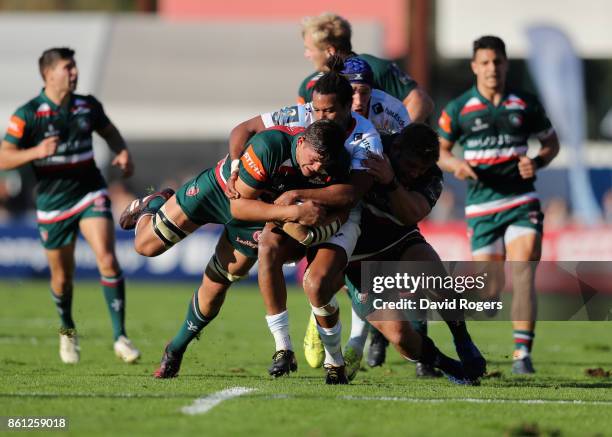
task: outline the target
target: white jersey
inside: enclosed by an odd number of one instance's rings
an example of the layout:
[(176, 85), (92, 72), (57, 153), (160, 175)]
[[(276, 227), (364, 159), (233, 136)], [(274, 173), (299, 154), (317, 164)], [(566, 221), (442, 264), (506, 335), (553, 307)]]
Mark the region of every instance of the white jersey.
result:
[[(345, 142), (345, 147), (351, 157), (351, 170), (366, 170), (362, 163), (367, 157), (368, 153), (375, 154), (382, 156), (383, 152), (383, 148), (379, 133), (371, 122), (360, 115), (356, 113), (352, 112), (352, 127)], [(315, 121), (314, 112), (311, 103), (285, 107), (277, 111), (269, 113), (261, 114), (261, 118), (265, 127), (267, 128), (275, 126), (300, 127), (307, 127)]]
[(380, 134), (393, 134), (398, 133), (411, 122), (410, 117), (405, 107), (401, 101), (383, 91), (373, 88), (370, 101), (368, 118), (372, 123)]

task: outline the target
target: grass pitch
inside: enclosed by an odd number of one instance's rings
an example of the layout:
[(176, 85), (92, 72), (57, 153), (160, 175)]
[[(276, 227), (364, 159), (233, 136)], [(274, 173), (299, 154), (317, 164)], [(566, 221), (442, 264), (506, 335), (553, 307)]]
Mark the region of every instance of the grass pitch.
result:
[[(391, 349), (385, 367), (362, 371), (351, 386), (326, 387), (322, 370), (308, 368), (300, 348), (308, 313), (306, 298), (296, 289), (289, 294), (292, 334), (300, 365), (298, 373), (274, 381), (265, 372), (275, 347), (265, 324), (263, 305), (255, 286), (240, 286), (230, 291), (220, 316), (204, 330), (201, 340), (193, 343), (187, 351), (179, 379), (157, 380), (150, 375), (157, 366), (165, 343), (175, 334), (186, 312), (187, 304), (197, 284), (128, 284), (128, 334), (144, 355), (137, 365), (125, 365), (113, 355), (110, 322), (100, 287), (95, 283), (77, 282), (73, 309), (81, 344), (81, 363), (75, 366), (63, 365), (58, 358), (57, 317), (45, 282), (0, 282), (0, 416), (66, 416), (70, 422), (66, 434), (75, 435), (290, 435), (326, 436), (343, 435), (612, 435), (612, 379), (585, 376), (586, 368), (612, 369), (612, 324), (604, 322), (539, 323), (533, 356), (538, 373), (531, 378), (510, 375), (512, 340), (510, 322), (470, 322), (470, 332), (488, 360), (489, 370), (500, 374), (484, 380), (479, 387), (457, 387), (444, 379), (416, 380), (413, 367)], [(195, 400), (232, 387), (255, 389), (247, 394), (221, 402), (204, 414), (186, 415), (181, 409), (194, 404)], [(449, 332), (442, 323), (430, 324), (430, 334), (445, 353), (455, 356)], [(346, 338), (349, 325), (348, 299), (341, 298)]]

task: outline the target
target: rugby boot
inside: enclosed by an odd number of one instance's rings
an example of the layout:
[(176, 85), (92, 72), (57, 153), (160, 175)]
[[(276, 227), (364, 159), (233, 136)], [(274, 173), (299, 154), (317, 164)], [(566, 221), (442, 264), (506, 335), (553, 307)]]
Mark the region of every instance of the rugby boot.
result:
[(455, 349), (462, 364), (467, 377), (471, 379), (477, 379), (483, 376), (486, 372), (486, 361), (470, 337), (465, 341), (459, 342), (455, 342)]
[(120, 227), (125, 230), (129, 230), (134, 229), (140, 217), (144, 214), (153, 214), (158, 211), (150, 208), (149, 207), (150, 202), (155, 199), (160, 198), (165, 202), (174, 195), (174, 191), (170, 188), (166, 188), (161, 191), (155, 192), (142, 198), (136, 199), (131, 202), (122, 213), (119, 220)]
[(371, 367), (381, 366), (385, 362), (386, 356), (386, 349), (389, 343), (387, 339), (377, 330), (372, 330), (371, 336), (370, 343), (367, 356), (367, 364)]
[(59, 351), (60, 357), (63, 363), (70, 364), (75, 364), (79, 362), (80, 358), (80, 348), (77, 334), (75, 329), (60, 328), (59, 335), (60, 344)]
[(268, 373), (272, 376), (276, 378), (281, 376), (291, 374), (289, 373), (297, 371), (297, 361), (294, 352), (290, 350), (280, 350), (275, 352), (272, 358), (273, 361), (270, 367), (269, 366)]
[(304, 339), (303, 346), (306, 360), (309, 366), (313, 368), (320, 368), (323, 364), (325, 356), (325, 351), (318, 332), (316, 319), (312, 313), (311, 313)]
[(435, 378), (442, 377), (443, 373), (434, 368), (432, 365), (426, 364), (421, 362), (417, 362), (415, 372), (417, 377), (422, 378)]
[(326, 371), (326, 378), (325, 383), (328, 385), (342, 385), (349, 384), (348, 377), (347, 379), (345, 366), (334, 366), (330, 364), (325, 364), (324, 367)]
[(114, 343), (114, 351), (117, 357), (121, 359), (127, 363), (135, 363), (140, 357), (140, 352), (127, 337), (121, 335)]
[(535, 370), (529, 353), (523, 350), (514, 351), (516, 352), (513, 358), (512, 373), (521, 375), (530, 374), (534, 374)]
[(172, 378), (177, 377), (179, 372), (183, 356), (183, 353), (175, 352), (169, 350), (169, 345), (167, 345), (164, 351), (160, 364), (159, 368), (154, 372), (153, 377), (161, 379)]

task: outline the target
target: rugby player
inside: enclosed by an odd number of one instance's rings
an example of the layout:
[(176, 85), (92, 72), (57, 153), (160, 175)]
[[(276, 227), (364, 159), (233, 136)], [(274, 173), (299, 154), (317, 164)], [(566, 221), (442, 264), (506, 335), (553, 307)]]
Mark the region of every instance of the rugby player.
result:
[[(349, 81), (353, 89), (352, 111), (361, 115), (371, 121), (380, 135), (398, 133), (410, 123), (410, 118), (406, 109), (399, 100), (381, 90), (373, 89), (373, 71), (367, 62), (359, 57), (350, 57), (344, 61), (344, 67), (341, 72)], [(349, 348), (344, 350), (349, 366), (353, 366), (356, 359), (360, 363), (362, 354), (357, 352), (364, 347), (352, 350), (350, 345), (354, 343), (359, 344), (366, 340), (369, 330), (369, 325), (352, 310), (351, 323), (351, 331), (349, 343)], [(321, 367), (323, 359), (322, 354), (323, 350), (314, 318), (311, 316), (304, 340), (304, 351), (308, 364), (312, 367)], [(371, 328), (371, 342), (368, 351), (368, 363), (371, 367), (382, 365), (385, 359), (388, 342), (380, 332)], [(441, 374), (423, 363), (417, 363), (416, 369), (417, 375), (422, 377), (441, 376)], [(413, 320), (413, 327), (421, 334), (427, 334), (427, 323), (423, 320)]]
[(328, 70), (327, 63), (329, 57), (337, 55), (344, 59), (355, 56), (362, 58), (370, 65), (373, 71), (373, 87), (384, 91), (403, 102), (412, 120), (416, 122), (424, 122), (433, 110), (433, 102), (424, 90), (409, 76), (400, 69), (395, 62), (383, 59), (367, 54), (357, 54), (352, 50), (351, 39), (351, 25), (347, 20), (333, 13), (324, 13), (318, 16), (304, 18), (302, 22), (302, 34), (305, 49), (304, 56), (311, 61), (317, 71), (306, 77), (300, 85), (298, 103), (311, 102), (314, 83)]
[[(427, 261), (435, 273), (444, 270), (437, 254), (420, 233), (416, 224), (428, 215), (435, 204), (442, 190), (442, 173), (436, 165), (439, 155), (439, 142), (437, 134), (425, 124), (410, 124), (397, 135), (383, 136), (385, 158), (373, 155), (364, 163), (377, 182), (374, 188), (365, 195), (361, 226), (363, 230), (345, 273), (345, 278), (355, 313), (362, 317), (373, 314), (371, 294), (366, 290), (361, 290), (361, 261)], [(468, 380), (475, 381), (486, 372), (486, 362), (472, 341), (460, 314), (448, 314), (441, 312), (453, 336), (457, 353), (461, 360)], [(351, 380), (359, 369), (365, 343), (365, 336), (352, 336), (345, 349), (348, 376)], [(431, 364), (418, 361), (416, 366), (426, 368), (416, 371), (419, 376), (435, 376)], [(428, 334), (413, 324), (414, 329), (425, 338)], [(378, 327), (376, 315), (368, 319), (372, 325)], [(406, 315), (403, 319), (413, 319), (414, 315)]]
[(147, 256), (156, 256), (164, 252), (201, 226), (210, 223), (223, 224), (225, 229), (204, 274), (202, 283), (192, 297), (184, 323), (177, 334), (166, 347), (159, 367), (154, 374), (158, 378), (168, 378), (177, 376), (185, 350), (189, 344), (219, 313), (227, 291), (232, 284), (245, 276), (256, 260), (259, 235), (265, 222), (296, 222), (305, 225), (317, 225), (325, 219), (325, 209), (309, 201), (296, 205), (282, 206), (264, 202), (261, 198), (272, 200), (284, 190), (302, 186), (317, 187), (336, 182), (348, 175), (348, 155), (343, 146), (345, 132), (333, 121), (319, 121), (305, 129), (278, 127), (266, 130), (252, 137), (238, 163), (238, 177), (234, 186), (240, 195), (230, 201), (224, 194), (226, 182), (231, 173), (232, 161), (227, 157), (219, 162), (215, 168), (208, 169), (181, 187), (176, 194), (167, 189), (136, 200), (129, 205), (122, 215), (120, 222), (123, 229), (136, 229), (135, 248), (138, 253)]
[[(438, 123), (441, 142), (440, 167), (461, 180), (468, 180), (468, 190), (465, 212), (473, 259), (477, 261), (520, 261), (513, 265), (514, 292), (512, 310), (515, 346), (512, 371), (518, 374), (535, 373), (530, 354), (535, 333), (536, 298), (534, 286), (535, 267), (541, 256), (543, 216), (534, 183), (537, 170), (549, 164), (559, 152), (558, 138), (540, 103), (536, 97), (523, 91), (506, 87), (508, 64), (504, 42), (496, 36), (484, 36), (474, 41), (471, 65), (477, 84), (445, 106)], [(534, 159), (527, 156), (527, 140), (533, 133), (538, 139), (542, 147)], [(463, 159), (455, 158), (450, 151), (456, 141), (463, 145)], [(497, 293), (503, 284), (503, 271), (496, 274), (498, 282)]]
[[(326, 384), (347, 383), (341, 349), (341, 327), (335, 294), (338, 290), (342, 272), (346, 265), (359, 236), (360, 207), (358, 203), (362, 196), (370, 189), (374, 182), (362, 164), (369, 153), (382, 154), (382, 146), (378, 132), (368, 120), (351, 111), (353, 89), (347, 79), (340, 74), (344, 64), (337, 56), (329, 60), (332, 70), (321, 77), (314, 86), (313, 101), (309, 104), (283, 108), (279, 111), (258, 116), (244, 122), (234, 128), (230, 137), (230, 155), (235, 158), (249, 137), (267, 126), (279, 125), (292, 126), (307, 126), (315, 120), (326, 119), (337, 121), (345, 132), (345, 147), (351, 157), (351, 173), (349, 183), (339, 184), (305, 193), (312, 200), (328, 208), (351, 210), (348, 219), (335, 235), (322, 244), (311, 247), (309, 257), (309, 266), (305, 275), (304, 290), (310, 301), (325, 351)], [(269, 372), (275, 376), (284, 375), (297, 366), (289, 334), (285, 287), (282, 264), (292, 257), (282, 249), (271, 249), (276, 246), (271, 242), (259, 256), (259, 284), (266, 307), (268, 325), (275, 338), (276, 350)], [(280, 204), (290, 205), (304, 199), (285, 193), (275, 201)], [(264, 231), (267, 239), (277, 241), (282, 235)], [(229, 190), (229, 196), (235, 195)]]
[(131, 156), (120, 133), (104, 112), (102, 105), (94, 96), (76, 94), (78, 72), (73, 49), (63, 47), (46, 49), (39, 59), (39, 68), (44, 84), (40, 94), (17, 109), (10, 119), (8, 129), (0, 147), (0, 170), (17, 168), (27, 164), (32, 166), (38, 182), (36, 201), (38, 229), (50, 270), (50, 291), (61, 321), (59, 334), (61, 359), (64, 363), (77, 364), (80, 359), (80, 348), (72, 312), (73, 282), (75, 263), (74, 255), (76, 235), (79, 230), (94, 253), (101, 278), (101, 284), (112, 322), (115, 354), (125, 362), (135, 362), (141, 354), (127, 337), (125, 326), (125, 283), (114, 249), (115, 235), (106, 183), (95, 163), (92, 145), (92, 132), (98, 133), (116, 155), (112, 162), (127, 177), (132, 175), (134, 168)]

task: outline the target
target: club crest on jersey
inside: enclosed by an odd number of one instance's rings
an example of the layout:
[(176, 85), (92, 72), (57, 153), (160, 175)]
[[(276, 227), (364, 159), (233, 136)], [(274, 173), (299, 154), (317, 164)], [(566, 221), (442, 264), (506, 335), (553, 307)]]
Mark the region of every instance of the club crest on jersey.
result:
[(515, 127), (520, 127), (523, 123), (523, 116), (520, 114), (513, 113), (509, 115), (509, 120), (511, 125)]
[(252, 237), (255, 242), (259, 242), (260, 237), (261, 237), (262, 232), (263, 231), (259, 230), (253, 233)]
[(193, 185), (189, 187), (186, 192), (186, 196), (191, 197), (197, 196), (196, 195), (200, 192), (199, 187), (195, 186), (197, 185)]
[(40, 235), (43, 242), (47, 242), (48, 238), (48, 231), (46, 230), (40, 230)]

